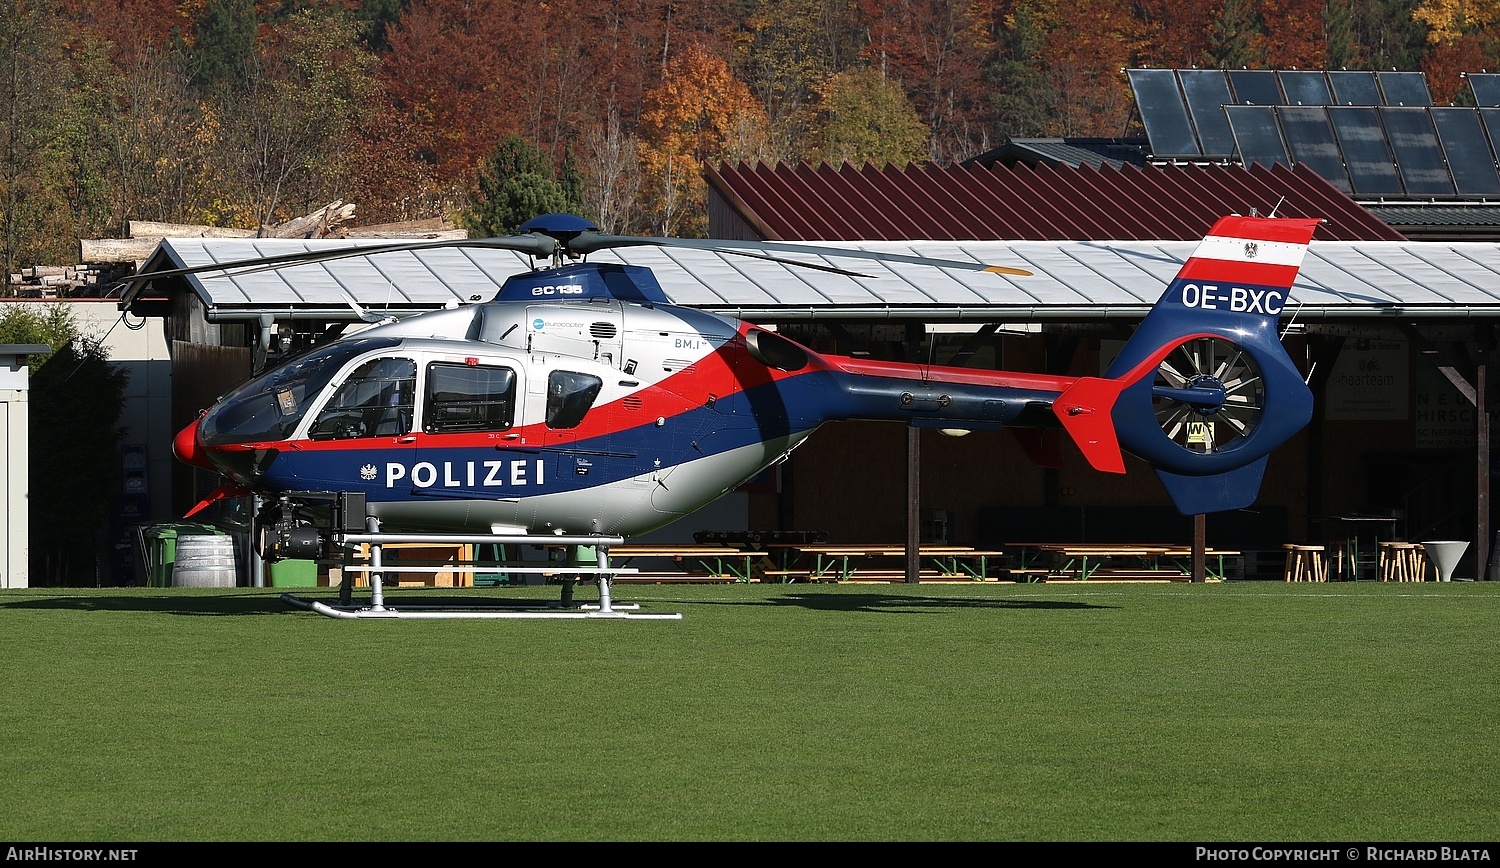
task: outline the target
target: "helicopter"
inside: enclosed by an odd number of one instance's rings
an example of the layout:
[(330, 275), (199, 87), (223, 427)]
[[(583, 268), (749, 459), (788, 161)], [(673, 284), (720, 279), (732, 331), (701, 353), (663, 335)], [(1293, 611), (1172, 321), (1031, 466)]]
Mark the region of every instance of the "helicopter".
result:
[[(1124, 474), (1126, 451), (1149, 462), (1180, 513), (1192, 515), (1244, 508), (1255, 501), (1270, 453), (1311, 420), (1312, 394), (1279, 340), (1278, 322), (1319, 219), (1229, 215), (1215, 222), (1102, 377), (1081, 377), (916, 364), (821, 353), (755, 323), (671, 303), (648, 267), (587, 261), (594, 251), (637, 245), (701, 248), (862, 275), (777, 254), (820, 250), (799, 244), (608, 235), (576, 215), (551, 213), (499, 238), (405, 242), (272, 256), (136, 274), (129, 285), (186, 273), (224, 274), (436, 246), (492, 247), (525, 252), (541, 264), (509, 277), (493, 300), (392, 318), (361, 312), (374, 325), (317, 346), (263, 371), (224, 395), (173, 438), (177, 459), (219, 473), (227, 481), (188, 515), (224, 497), (257, 496), (258, 551), (269, 560), (327, 555), (331, 548), (403, 534), (605, 543), (644, 534), (696, 511), (780, 462), (827, 421), (894, 420), (953, 432), (997, 428), (1063, 430), (1096, 471)], [(1026, 276), (1021, 268), (838, 248), (837, 255)], [(600, 556), (601, 609), (610, 614), (607, 560)]]

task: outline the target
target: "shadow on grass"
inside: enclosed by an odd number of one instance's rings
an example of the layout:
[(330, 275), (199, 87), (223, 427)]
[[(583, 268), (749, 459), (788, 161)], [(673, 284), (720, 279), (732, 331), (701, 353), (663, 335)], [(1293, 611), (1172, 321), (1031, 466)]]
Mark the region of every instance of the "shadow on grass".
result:
[(913, 613), (925, 611), (994, 609), (1013, 610), (1072, 610), (1114, 608), (1090, 603), (1066, 600), (1020, 599), (989, 599), (970, 597), (945, 597), (903, 594), (867, 593), (839, 593), (835, 594), (795, 593), (761, 600), (747, 601), (723, 601), (659, 600), (652, 603), (704, 606), (761, 606), (796, 607), (819, 611), (878, 612), (898, 612)]
[[(88, 593), (70, 594), (64, 591), (57, 596), (0, 601), (0, 610), (24, 611), (135, 612), (197, 616), (294, 615), (307, 617), (311, 614), (305, 609), (288, 604), (277, 593), (257, 592), (179, 593), (156, 591), (138, 594), (116, 592), (96, 595)], [(407, 606), (468, 608), (477, 607), (534, 608), (550, 604), (548, 600), (509, 598), (493, 596), (435, 596), (388, 593), (383, 598), (388, 608)], [(337, 592), (297, 596), (333, 605), (338, 602)], [(369, 596), (355, 594), (354, 605), (369, 605)], [(585, 598), (574, 602), (589, 603), (594, 601)]]
[[(676, 607), (795, 607), (819, 611), (914, 613), (954, 610), (1002, 609), (1007, 610), (1077, 610), (1115, 607), (1071, 600), (955, 597), (894, 593), (836, 593), (794, 592), (772, 597), (742, 600), (677, 598), (639, 600), (644, 610), (660, 610)], [(255, 591), (180, 594), (155, 590), (143, 593), (97, 593), (60, 591), (57, 596), (0, 600), (0, 610), (19, 611), (135, 612), (197, 616), (291, 615), (306, 617), (315, 614), (283, 601), (280, 594)], [(387, 591), (383, 601), (388, 608), (529, 609), (557, 606), (558, 596), (515, 597), (489, 591), (458, 593), (413, 593), (409, 591)], [(318, 592), (297, 594), (301, 599), (337, 604), (337, 590), (322, 589)], [(573, 599), (574, 605), (598, 605), (595, 588), (582, 587)], [(636, 604), (632, 594), (616, 591), (612, 596), (616, 604)], [(369, 605), (369, 594), (354, 594), (354, 605)]]

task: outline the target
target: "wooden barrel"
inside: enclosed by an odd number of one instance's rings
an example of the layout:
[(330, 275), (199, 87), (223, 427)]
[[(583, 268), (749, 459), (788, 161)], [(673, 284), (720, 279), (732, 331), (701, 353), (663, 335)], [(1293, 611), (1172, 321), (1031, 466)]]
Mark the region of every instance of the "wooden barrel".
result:
[(171, 583), (172, 587), (203, 588), (232, 588), (237, 586), (237, 575), (233, 537), (228, 535), (205, 535), (181, 535), (177, 541)]

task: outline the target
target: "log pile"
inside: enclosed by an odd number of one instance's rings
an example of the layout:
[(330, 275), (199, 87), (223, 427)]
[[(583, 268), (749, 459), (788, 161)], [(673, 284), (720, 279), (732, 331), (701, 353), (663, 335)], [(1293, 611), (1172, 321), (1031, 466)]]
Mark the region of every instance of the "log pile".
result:
[(133, 220), (128, 223), (129, 238), (80, 239), (78, 266), (35, 266), (10, 275), (10, 289), (15, 296), (43, 298), (98, 296), (118, 280), (135, 272), (165, 238), (363, 238), (431, 240), (467, 238), (467, 232), (440, 218), (356, 227), (347, 225), (353, 218), (356, 205), (335, 201), (306, 215), (258, 231), (199, 225)]

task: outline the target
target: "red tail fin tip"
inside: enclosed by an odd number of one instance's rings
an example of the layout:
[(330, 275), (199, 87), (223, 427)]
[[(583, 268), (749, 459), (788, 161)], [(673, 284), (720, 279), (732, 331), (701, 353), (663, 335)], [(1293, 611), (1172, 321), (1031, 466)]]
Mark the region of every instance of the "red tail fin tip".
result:
[(1122, 382), (1098, 378), (1086, 377), (1078, 380), (1063, 393), (1053, 405), (1054, 412), (1092, 467), (1102, 472), (1125, 473), (1125, 465), (1111, 416), (1113, 406), (1124, 386)]

